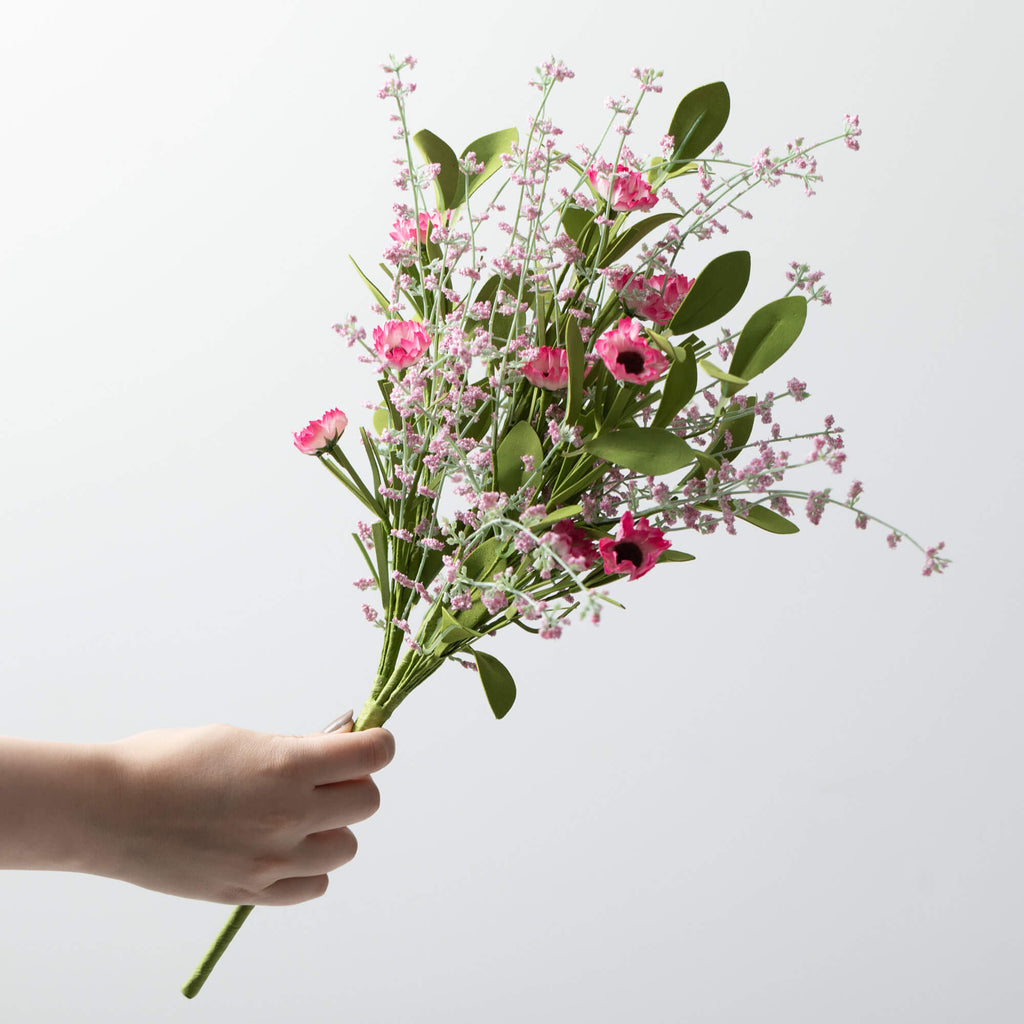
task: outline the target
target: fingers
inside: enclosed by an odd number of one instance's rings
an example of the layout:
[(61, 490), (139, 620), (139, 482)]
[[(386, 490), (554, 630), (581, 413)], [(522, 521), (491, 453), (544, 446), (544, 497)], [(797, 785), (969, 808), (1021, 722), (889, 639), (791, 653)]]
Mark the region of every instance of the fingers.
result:
[(302, 749), (299, 756), (304, 758), (314, 785), (323, 785), (360, 778), (382, 769), (392, 760), (395, 750), (394, 737), (385, 729), (375, 728), (355, 733), (337, 732), (330, 734), (319, 734), (301, 738)]
[(246, 901), (255, 905), (282, 906), (306, 901), (323, 895), (327, 888), (328, 873), (352, 860), (356, 853), (358, 844), (352, 832), (346, 828), (339, 828), (306, 837), (278, 868), (288, 873), (288, 877), (279, 879), (251, 894)]
[(315, 789), (311, 817), (314, 833), (350, 825), (366, 820), (378, 810), (380, 805), (380, 793), (375, 783), (369, 777), (357, 780), (321, 785)]

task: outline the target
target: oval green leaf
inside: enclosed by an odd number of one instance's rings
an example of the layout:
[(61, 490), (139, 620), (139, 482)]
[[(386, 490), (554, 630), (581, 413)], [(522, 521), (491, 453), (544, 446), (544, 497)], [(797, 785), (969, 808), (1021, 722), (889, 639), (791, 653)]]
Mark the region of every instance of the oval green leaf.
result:
[(662, 395), (652, 426), (658, 428), (668, 427), (681, 410), (689, 403), (696, 391), (698, 378), (696, 362), (692, 344), (697, 338), (691, 337), (682, 345), (676, 347), (676, 358), (670, 366), (663, 387)]
[(518, 141), (518, 130), (514, 127), (486, 135), (471, 142), (461, 154), (464, 159), (469, 152), (474, 152), (477, 161), (484, 164), (484, 170), (468, 177), (468, 181), (460, 174), (460, 190), (455, 205), (461, 204), (494, 174), (502, 167), (502, 155), (510, 152), (512, 145)]
[(675, 219), (680, 219), (681, 215), (677, 213), (662, 213), (644, 219), (613, 239), (611, 245), (601, 258), (599, 266), (605, 268), (611, 265), (635, 246), (644, 237), (653, 230), (668, 221)]
[(694, 461), (696, 457), (694, 450), (680, 437), (668, 430), (651, 427), (637, 427), (613, 431), (585, 442), (584, 447), (593, 455), (633, 471), (652, 476), (664, 475), (680, 469)]
[(746, 251), (738, 251), (724, 254), (711, 261), (700, 273), (673, 317), (668, 329), (671, 334), (676, 335), (693, 331), (717, 321), (735, 307), (745, 291), (750, 276), (750, 253)]
[(762, 372), (784, 355), (802, 331), (807, 316), (807, 302), (803, 296), (795, 295), (775, 300), (754, 313), (742, 330), (728, 372), (748, 380)]
[(433, 182), (439, 209), (452, 209), (459, 201), (459, 190), (462, 183), (462, 175), (458, 166), (458, 159), (450, 146), (427, 129), (422, 129), (413, 136), (414, 142), (428, 163), (440, 165), (440, 172)]
[(674, 166), (696, 158), (714, 142), (726, 124), (730, 111), (730, 97), (724, 82), (714, 82), (695, 89), (684, 97), (678, 105), (671, 121), (668, 133), (673, 137), (674, 150), (669, 163)]
[(510, 495), (514, 494), (519, 488), (524, 478), (523, 456), (532, 456), (535, 466), (539, 467), (543, 459), (543, 451), (539, 437), (527, 421), (521, 420), (514, 425), (498, 445), (496, 463), (496, 473), (498, 489)]
[(747, 509), (745, 515), (741, 514), (740, 517), (765, 531), (780, 535), (799, 533), (799, 527), (791, 520), (762, 505), (755, 505)]
[(503, 718), (512, 707), (516, 697), (516, 688), (514, 680), (508, 670), (496, 657), (474, 649), (473, 654), (486, 697), (493, 713), (497, 719)]

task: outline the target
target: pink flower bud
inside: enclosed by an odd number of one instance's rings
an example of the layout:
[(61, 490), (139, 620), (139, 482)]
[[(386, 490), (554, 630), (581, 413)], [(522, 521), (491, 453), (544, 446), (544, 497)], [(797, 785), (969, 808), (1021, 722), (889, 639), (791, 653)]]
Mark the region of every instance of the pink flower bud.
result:
[(403, 368), (413, 364), (429, 347), (430, 341), (421, 324), (415, 321), (388, 320), (384, 324), (374, 328), (373, 335), (375, 349), (385, 362), (397, 368)]
[(611, 200), (611, 210), (619, 212), (625, 212), (635, 209), (648, 210), (654, 207), (658, 200), (641, 172), (632, 171), (625, 165), (619, 164), (614, 175), (599, 171), (592, 166), (587, 172), (589, 180), (602, 199)]
[(558, 390), (566, 387), (568, 383), (568, 373), (567, 352), (563, 349), (557, 349), (547, 346), (540, 346), (537, 355), (522, 368), (523, 375), (534, 385), (548, 390)]
[(293, 435), (296, 448), (304, 454), (315, 455), (325, 451), (341, 437), (348, 423), (347, 417), (339, 408), (325, 412), (321, 418), (310, 422), (306, 427)]

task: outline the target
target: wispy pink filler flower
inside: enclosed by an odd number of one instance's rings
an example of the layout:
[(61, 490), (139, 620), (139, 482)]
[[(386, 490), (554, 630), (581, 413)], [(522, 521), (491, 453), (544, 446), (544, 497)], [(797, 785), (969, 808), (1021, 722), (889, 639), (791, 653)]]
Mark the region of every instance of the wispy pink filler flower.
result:
[(315, 455), (324, 451), (339, 439), (347, 426), (348, 419), (345, 413), (338, 409), (326, 411), (321, 418), (310, 422), (305, 428), (293, 434), (295, 447), (304, 454)]
[(650, 346), (640, 338), (640, 323), (630, 318), (621, 318), (617, 327), (609, 330), (596, 342), (594, 348), (609, 370), (617, 379), (638, 384), (646, 384), (660, 377), (669, 366), (669, 359), (660, 349)]
[(649, 525), (647, 518), (641, 517), (634, 526), (632, 512), (626, 511), (622, 517), (614, 538), (602, 538), (599, 542), (599, 551), (604, 561), (604, 569), (607, 574), (620, 574), (629, 573), (629, 580), (639, 579), (653, 568), (661, 554), (672, 545), (665, 539), (662, 531)]
[(403, 368), (415, 363), (429, 347), (430, 341), (421, 324), (415, 321), (390, 320), (374, 328), (373, 334), (375, 351), (389, 364), (397, 368)]
[(589, 569), (599, 558), (598, 550), (590, 536), (569, 519), (559, 520), (541, 539), (544, 543), (550, 546), (559, 557), (575, 570)]
[(659, 199), (653, 191), (641, 172), (631, 171), (625, 164), (619, 164), (614, 175), (592, 167), (586, 172), (591, 183), (603, 200), (610, 200), (611, 210), (618, 212), (625, 212), (635, 209), (648, 210), (654, 207)]
[(548, 346), (541, 346), (536, 356), (523, 366), (522, 373), (533, 385), (549, 390), (558, 390), (566, 387), (568, 383), (568, 367), (566, 350), (553, 348)]
[(418, 244), (426, 243), (431, 225), (431, 216), (426, 212), (420, 212), (418, 219), (418, 228), (416, 218), (399, 218), (394, 222), (392, 230), (389, 234), (390, 238), (399, 243), (405, 243), (414, 241)]

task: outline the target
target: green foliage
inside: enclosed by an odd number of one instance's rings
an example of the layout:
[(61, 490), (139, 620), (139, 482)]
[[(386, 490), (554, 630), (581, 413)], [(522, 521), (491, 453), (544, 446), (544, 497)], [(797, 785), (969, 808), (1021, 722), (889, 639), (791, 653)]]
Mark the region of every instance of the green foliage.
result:
[(539, 437), (527, 421), (521, 420), (513, 425), (497, 447), (496, 472), (497, 489), (508, 494), (514, 494), (524, 480), (525, 473), (522, 456), (532, 456), (535, 466), (539, 467), (543, 459), (543, 451)]
[(677, 213), (662, 213), (654, 215), (636, 223), (627, 230), (616, 236), (608, 249), (600, 259), (599, 267), (606, 268), (620, 259), (654, 229), (667, 222), (682, 217)]
[(695, 560), (695, 556), (685, 552), (673, 549), (668, 549), (660, 554), (657, 560), (658, 563), (673, 563), (686, 562)]
[(682, 345), (675, 347), (676, 357), (670, 366), (663, 385), (661, 398), (651, 426), (658, 428), (668, 427), (674, 419), (690, 401), (696, 392), (698, 379), (696, 360), (692, 346), (697, 339), (692, 335)]
[(472, 653), (476, 662), (481, 682), (487, 699), (492, 711), (497, 719), (503, 718), (511, 708), (516, 698), (516, 688), (514, 680), (506, 667), (495, 657), (475, 649)]
[(711, 261), (700, 273), (673, 317), (668, 329), (671, 334), (676, 335), (697, 330), (718, 320), (735, 307), (745, 291), (750, 276), (750, 254), (746, 251), (737, 251), (724, 254)]
[(775, 512), (771, 509), (763, 505), (756, 505), (747, 509), (746, 514), (738, 517), (768, 532), (780, 535), (794, 534), (799, 532), (799, 527), (791, 520)]
[(365, 274), (353, 258), (350, 255), (349, 258), (363, 282), (364, 282), (376, 301), (383, 309), (387, 310), (390, 301)]
[(669, 430), (652, 427), (630, 427), (597, 436), (585, 441), (584, 446), (589, 453), (617, 465), (646, 475), (659, 476), (673, 472), (693, 462), (695, 458), (695, 452), (685, 441)]
[(671, 121), (668, 132), (673, 138), (674, 150), (668, 163), (670, 170), (697, 157), (714, 142), (726, 124), (730, 111), (730, 98), (725, 82), (714, 82), (691, 91), (679, 103)]
[(510, 152), (512, 145), (519, 141), (518, 131), (515, 127), (488, 134), (477, 139), (464, 148), (462, 155), (464, 159), (469, 152), (473, 152), (478, 162), (482, 162), (484, 167), (483, 171), (469, 176), (461, 175), (461, 186), (456, 205), (460, 205), (494, 174), (502, 167), (502, 155)]
[(784, 355), (802, 331), (807, 316), (807, 302), (803, 296), (794, 295), (785, 297), (769, 303), (754, 313), (742, 330), (730, 365), (730, 373), (748, 380), (761, 373)]
[(586, 370), (585, 355), (585, 348), (578, 320), (570, 315), (566, 320), (564, 335), (568, 369), (566, 421), (569, 425), (578, 423), (582, 406), (582, 388)]
[(433, 182), (438, 209), (445, 210), (454, 208), (459, 203), (459, 189), (464, 179), (459, 169), (457, 157), (449, 145), (427, 129), (422, 129), (413, 136), (414, 142), (428, 163), (440, 165), (440, 172)]

